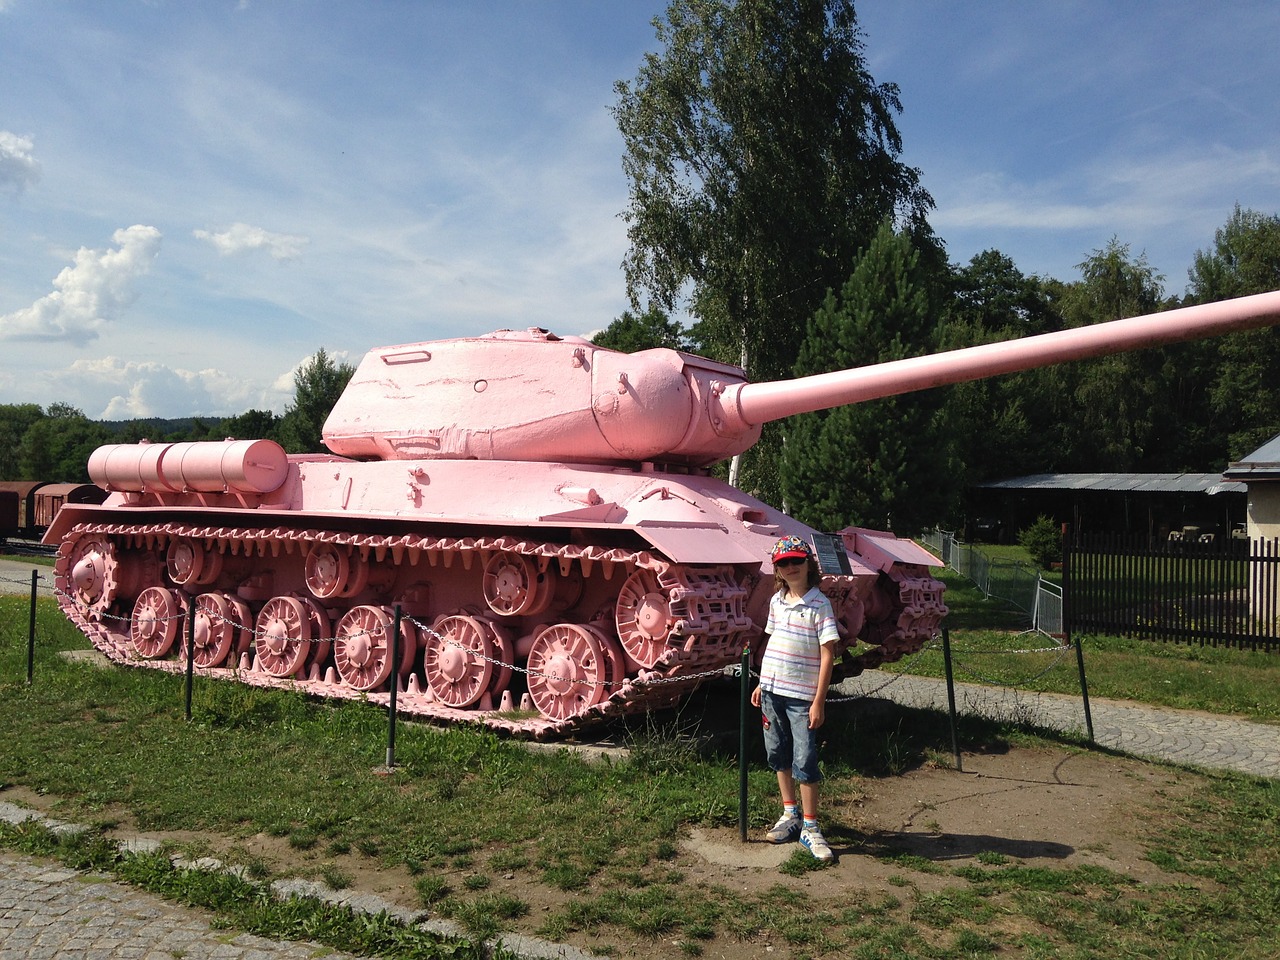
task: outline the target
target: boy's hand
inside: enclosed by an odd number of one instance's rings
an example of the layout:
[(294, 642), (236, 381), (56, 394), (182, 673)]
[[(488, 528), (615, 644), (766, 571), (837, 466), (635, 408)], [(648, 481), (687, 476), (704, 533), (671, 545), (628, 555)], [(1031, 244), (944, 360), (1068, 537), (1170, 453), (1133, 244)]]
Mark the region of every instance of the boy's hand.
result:
[(809, 729), (814, 730), (819, 728), (823, 725), (825, 718), (825, 703), (823, 699), (815, 699), (811, 705), (809, 711)]
[(757, 708), (761, 707), (761, 692), (759, 686), (755, 687), (750, 694), (750, 701), (753, 706)]

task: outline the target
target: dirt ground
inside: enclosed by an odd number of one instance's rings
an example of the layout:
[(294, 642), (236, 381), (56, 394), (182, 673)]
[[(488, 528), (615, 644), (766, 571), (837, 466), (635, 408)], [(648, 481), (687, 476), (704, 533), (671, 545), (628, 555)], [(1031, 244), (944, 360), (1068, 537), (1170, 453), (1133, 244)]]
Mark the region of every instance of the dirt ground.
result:
[[(887, 892), (906, 900), (902, 877), (923, 894), (958, 884), (948, 869), (932, 873), (884, 859), (906, 853), (950, 868), (977, 861), (978, 854), (1000, 854), (1022, 865), (1067, 868), (1091, 863), (1147, 883), (1171, 879), (1146, 859), (1142, 836), (1151, 811), (1192, 788), (1188, 777), (1161, 766), (1068, 747), (1013, 748), (1006, 752), (963, 756), (963, 772), (937, 767), (920, 768), (898, 776), (859, 780), (861, 796), (824, 812), (828, 835), (853, 835), (854, 842), (833, 842), (838, 861), (830, 868), (793, 877), (778, 871), (796, 845), (773, 846), (755, 838), (741, 844), (737, 828), (694, 829), (672, 864), (692, 887), (721, 888), (745, 894), (761, 894), (777, 885), (846, 903), (878, 901)], [(358, 855), (334, 857), (319, 850), (296, 851), (282, 838), (260, 835), (236, 841), (188, 834), (148, 833), (178, 847), (203, 848), (231, 863), (259, 859), (276, 871), (319, 879), (325, 867), (349, 877), (351, 890), (375, 894), (409, 909), (420, 908), (411, 878), (404, 870), (390, 870)], [(489, 893), (510, 891), (532, 906), (519, 931), (533, 934), (545, 916), (574, 895), (528, 881), (528, 876), (494, 877)], [(628, 937), (612, 928), (599, 937), (574, 937), (571, 942), (584, 949), (612, 943), (616, 956), (653, 958), (684, 957), (678, 940)], [(722, 936), (701, 945), (703, 957), (759, 958), (789, 955), (786, 943), (743, 943)], [(46, 809), (49, 800), (21, 789), (0, 790), (0, 799)], [(119, 834), (133, 836), (124, 820)], [(452, 884), (461, 891), (462, 875)]]

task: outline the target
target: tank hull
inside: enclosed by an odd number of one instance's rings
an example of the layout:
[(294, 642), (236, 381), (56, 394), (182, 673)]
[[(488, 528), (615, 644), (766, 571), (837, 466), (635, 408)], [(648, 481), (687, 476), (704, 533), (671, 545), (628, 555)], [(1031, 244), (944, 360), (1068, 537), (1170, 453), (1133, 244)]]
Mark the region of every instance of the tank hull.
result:
[[(100, 477), (115, 488), (104, 504), (65, 507), (47, 540), (60, 543), (55, 578), (62, 608), (102, 652), (118, 662), (174, 671), (185, 669), (189, 609), (195, 604), (193, 659), (197, 673), (263, 686), (292, 687), (317, 695), (386, 701), (395, 681), (398, 710), (444, 722), (475, 722), (506, 733), (551, 738), (614, 715), (669, 705), (738, 662), (745, 647), (759, 649), (772, 581), (766, 558), (770, 544), (783, 533), (812, 533), (802, 525), (713, 477), (603, 465), (486, 461), (360, 462), (333, 457), (287, 457), (276, 482), (224, 483), (155, 468), (164, 482)], [(850, 571), (823, 577), (842, 621), (841, 670), (846, 676), (913, 652), (934, 635), (945, 612), (941, 584), (927, 573), (936, 560), (916, 544), (872, 531), (849, 529), (839, 535)], [(163, 463), (165, 452), (142, 445), (95, 458), (136, 479), (138, 463)], [(254, 473), (218, 457), (192, 457), (213, 463), (224, 478)]]

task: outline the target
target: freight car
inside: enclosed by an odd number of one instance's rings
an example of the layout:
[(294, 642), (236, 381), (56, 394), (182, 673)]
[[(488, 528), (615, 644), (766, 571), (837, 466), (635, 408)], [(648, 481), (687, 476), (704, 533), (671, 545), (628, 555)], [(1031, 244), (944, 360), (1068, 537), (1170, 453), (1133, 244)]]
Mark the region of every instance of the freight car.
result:
[(18, 520), (19, 506), (21, 499), (17, 491), (0, 489), (0, 543), (17, 536), (19, 531)]
[(24, 480), (20, 481), (0, 481), (0, 542), (12, 539), (39, 542), (53, 522), (59, 510), (67, 503), (97, 505), (103, 503), (108, 492), (92, 483), (60, 483)]

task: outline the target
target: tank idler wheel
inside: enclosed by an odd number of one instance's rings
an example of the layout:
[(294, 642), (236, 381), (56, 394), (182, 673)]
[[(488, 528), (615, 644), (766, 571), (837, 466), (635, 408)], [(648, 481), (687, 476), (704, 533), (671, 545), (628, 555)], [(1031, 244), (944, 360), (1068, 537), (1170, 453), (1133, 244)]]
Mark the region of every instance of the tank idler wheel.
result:
[(305, 577), (308, 588), (315, 598), (326, 599), (340, 597), (347, 598), (355, 596), (368, 584), (369, 566), (366, 560), (345, 547), (330, 543), (315, 543), (305, 559)]
[(280, 596), (268, 601), (257, 616), (254, 644), (257, 668), (272, 676), (283, 678), (295, 676), (303, 666), (311, 650), (311, 621), (309, 609), (298, 597)]
[(475, 704), (489, 688), (493, 673), (494, 646), (491, 632), (479, 618), (461, 615), (451, 615), (438, 618), (423, 641), (424, 651), (424, 673), (429, 687), (439, 701), (449, 706), (461, 708)]
[[(343, 616), (336, 627), (333, 648), (335, 666), (339, 675), (345, 684), (357, 690), (372, 691), (387, 682), (393, 673), (392, 650), (394, 627), (394, 610), (385, 606), (362, 605), (354, 607)], [(398, 673), (404, 673), (406, 664), (411, 664), (417, 647), (416, 631), (408, 620), (402, 619), (400, 640), (402, 655)]]
[(554, 590), (553, 574), (549, 568), (539, 573), (537, 562), (534, 558), (518, 554), (498, 552), (485, 560), (482, 578), (482, 589), (487, 605), (497, 614), (507, 616), (532, 616), (543, 612), (550, 604)]
[(615, 622), (621, 643), (627, 654), (641, 667), (652, 667), (667, 650), (667, 641), (675, 622), (666, 593), (660, 589), (656, 575), (647, 570), (637, 570), (628, 577), (620, 590), (615, 609)]
[(88, 536), (78, 540), (74, 545), (68, 561), (69, 581), (67, 591), (73, 594), (76, 602), (84, 607), (92, 615), (100, 615), (108, 610), (116, 597), (119, 562), (114, 544), (106, 537)]
[(167, 548), (165, 560), (168, 573), (173, 583), (180, 585), (206, 585), (215, 581), (220, 573), (222, 566), (222, 554), (216, 551), (207, 551), (200, 543), (188, 538), (180, 538), (172, 541)]
[(184, 610), (184, 605), (177, 592), (163, 587), (149, 587), (139, 595), (134, 605), (130, 626), (130, 638), (134, 649), (141, 658), (156, 659), (164, 656), (172, 650)]
[(528, 682), (531, 699), (543, 715), (554, 720), (562, 720), (580, 713), (607, 696), (606, 685), (612, 680), (609, 658), (604, 649), (604, 636), (587, 625), (563, 623), (548, 627), (536, 635), (528, 659)]
[[(230, 654), (242, 632), (244, 623), (226, 595), (214, 592), (200, 595), (195, 601), (194, 649), (193, 662), (195, 666), (205, 668), (221, 666)], [(184, 629), (180, 645), (180, 655), (184, 661), (187, 655), (187, 635)]]

